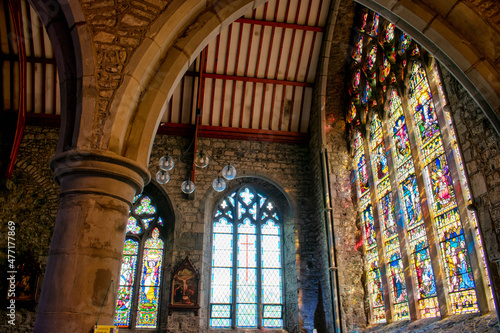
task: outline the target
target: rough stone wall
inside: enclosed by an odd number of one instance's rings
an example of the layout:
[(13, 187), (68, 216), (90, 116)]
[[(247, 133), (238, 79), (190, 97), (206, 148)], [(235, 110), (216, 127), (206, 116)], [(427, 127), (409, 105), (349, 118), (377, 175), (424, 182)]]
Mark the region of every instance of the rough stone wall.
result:
[(106, 116), (116, 91), (123, 81), (123, 70), (129, 61), (133, 53), (144, 39), (152, 23), (165, 8), (170, 1), (154, 0), (140, 0), (132, 1), (110, 0), (103, 1), (89, 0), (82, 0), (82, 9), (89, 27), (89, 33), (93, 40), (93, 46), (95, 50), (95, 54), (97, 93), (97, 107), (98, 117), (95, 118), (93, 138), (95, 143), (102, 134), (103, 122)]
[(477, 211), (489, 268), (493, 279), (492, 283), (499, 294), (500, 290), (500, 181), (500, 137), (477, 104), (449, 72), (442, 68), (443, 82), (449, 101), (456, 132), (463, 158), (471, 189), (475, 207)]
[(346, 95), (347, 97), (346, 84), (352, 40), (351, 33), (355, 12), (355, 3), (351, 1), (342, 1), (339, 7), (330, 54), (325, 112), (326, 128), (326, 147), (328, 151), (330, 173), (329, 177), (331, 190), (335, 242), (339, 281), (339, 289), (342, 307), (341, 312), (343, 330), (348, 331), (355, 331), (359, 328), (366, 327), (367, 323), (365, 308), (365, 295), (363, 277), (363, 263), (362, 250), (359, 244), (361, 240), (361, 234), (360, 227), (357, 223), (356, 200), (356, 190), (351, 178), (352, 159), (348, 152), (349, 148), (345, 124), (345, 112), (347, 104)]
[[(318, 296), (318, 282), (322, 256), (316, 252), (316, 244), (321, 236), (315, 226), (319, 222), (315, 220), (315, 207), (312, 200), (314, 191), (307, 147), (285, 144), (201, 138), (198, 142), (198, 149), (203, 148), (221, 164), (214, 163), (202, 170), (196, 169), (194, 200), (190, 200), (180, 189), (180, 185), (188, 176), (189, 166), (178, 162), (172, 171), (170, 182), (163, 186), (173, 205), (176, 217), (176, 224), (174, 235), (173, 266), (178, 265), (188, 253), (193, 263), (203, 274), (201, 290), (201, 308), (199, 318), (188, 312), (175, 312), (167, 318), (166, 332), (205, 332), (208, 326), (208, 316), (209, 254), (210, 248), (206, 245), (210, 240), (210, 223), (206, 221), (212, 213), (213, 206), (206, 202), (212, 203), (217, 195), (210, 186), (224, 165), (230, 162), (237, 168), (238, 177), (261, 178), (283, 189), (290, 201), (292, 207), (293, 215), (290, 228), (285, 227), (285, 270), (287, 309), (286, 322), (287, 332), (312, 332)], [(187, 139), (168, 136), (158, 136), (155, 141), (150, 162), (150, 171), (154, 177), (158, 170), (158, 159), (166, 153), (178, 157), (191, 142)], [(228, 182), (228, 188), (241, 181), (237, 179)]]
[[(39, 127), (26, 127), (13, 175), (10, 179), (2, 182), (0, 189), (0, 233), (3, 238), (0, 243), (0, 264), (3, 274), (8, 271), (7, 266), (7, 222), (12, 221), (16, 222), (15, 235), (15, 249), (16, 263), (19, 264), (32, 258), (40, 264), (40, 272), (44, 273), (51, 238), (58, 207), (58, 198), (59, 190), (52, 178), (53, 174), (49, 167), (50, 158), (54, 155), (58, 137), (58, 130)], [(0, 311), (0, 332), (32, 332), (35, 316), (35, 303), (16, 301), (16, 326), (12, 326), (7, 323), (8, 316), (3, 305)], [(6, 284), (1, 283), (0, 295), (7, 295)], [(42, 275), (40, 275), (39, 286), (41, 286)], [(6, 282), (6, 276), (2, 275), (2, 279)], [(38, 288), (37, 297), (40, 290)]]

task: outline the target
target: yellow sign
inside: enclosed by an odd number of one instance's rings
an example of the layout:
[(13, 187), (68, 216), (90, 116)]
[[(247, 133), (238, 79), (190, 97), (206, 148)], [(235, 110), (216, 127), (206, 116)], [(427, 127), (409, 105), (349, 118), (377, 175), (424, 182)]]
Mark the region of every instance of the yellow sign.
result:
[(94, 328), (94, 333), (118, 333), (118, 328), (115, 326), (100, 325), (96, 325)]

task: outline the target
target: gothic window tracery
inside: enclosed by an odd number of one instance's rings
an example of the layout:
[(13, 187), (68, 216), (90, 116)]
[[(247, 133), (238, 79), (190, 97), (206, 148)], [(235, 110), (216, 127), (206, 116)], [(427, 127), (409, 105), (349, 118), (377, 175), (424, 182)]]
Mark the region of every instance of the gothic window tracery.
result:
[(283, 225), (275, 205), (266, 194), (257, 191), (246, 185), (224, 197), (215, 210), (213, 217), (212, 234), (212, 253), (209, 309), (210, 317), (210, 327), (217, 328), (232, 328), (236, 327), (257, 328), (283, 328), (283, 291), (282, 268), (283, 263), (282, 246)]
[[(353, 79), (348, 88), (350, 99), (346, 116), (348, 130), (352, 133), (353, 163), (358, 186), (358, 207), (365, 251), (365, 270), (371, 323), (483, 311), (487, 312), (494, 308), (477, 219), (474, 212), (465, 209), (472, 201), (451, 117), (444, 109), (447, 102), (435, 60), (408, 35), (396, 28), (394, 24), (366, 9), (361, 9), (354, 33), (351, 69)], [(385, 286), (389, 296), (380, 302)], [(374, 231), (379, 229), (381, 237), (377, 239)], [(378, 67), (378, 79), (373, 74)]]
[(157, 328), (160, 304), (160, 291), (165, 247), (163, 222), (153, 198), (149, 195), (143, 193), (135, 197), (129, 216), (126, 229), (127, 234), (124, 246), (115, 313), (115, 325), (119, 327), (142, 328)]

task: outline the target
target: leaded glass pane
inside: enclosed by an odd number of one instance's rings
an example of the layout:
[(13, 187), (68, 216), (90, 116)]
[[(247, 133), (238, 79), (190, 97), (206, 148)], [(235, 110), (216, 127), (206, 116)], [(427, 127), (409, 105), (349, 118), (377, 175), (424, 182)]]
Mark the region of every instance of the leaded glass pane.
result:
[(157, 319), (160, 284), (161, 273), (163, 254), (163, 242), (159, 237), (159, 231), (156, 227), (152, 232), (152, 236), (146, 240), (143, 256), (143, 269), (141, 278), (136, 327), (145, 328), (156, 328), (157, 323)]
[[(234, 192), (223, 200), (214, 213), (211, 287), (211, 302), (210, 327), (231, 327), (233, 314), (228, 306), (232, 304), (234, 296), (236, 302), (235, 321), (236, 327), (282, 327), (282, 316), (281, 309), (282, 305), (281, 246), (281, 227), (276, 209), (272, 202), (249, 187), (245, 187), (240, 191)], [(272, 316), (267, 317), (262, 314), (262, 322), (258, 324), (258, 311), (264, 309), (258, 303), (276, 304), (277, 307), (268, 309)], [(233, 223), (237, 223), (238, 228), (233, 228)], [(237, 284), (232, 286), (233, 277)], [(236, 259), (232, 253), (236, 250)], [(232, 245), (236, 241), (236, 249)], [(259, 287), (262, 294), (258, 294)]]
[(138, 234), (142, 231), (141, 226), (137, 223), (137, 219), (132, 216), (130, 216), (128, 220), (127, 225), (126, 231), (131, 233), (134, 234)]
[(151, 200), (149, 197), (145, 196), (141, 199), (140, 204), (138, 207), (136, 207), (134, 212), (138, 215), (142, 215), (146, 214), (147, 215), (156, 213), (156, 208), (152, 205)]
[[(412, 67), (410, 78), (410, 84), (409, 97), (411, 109), (415, 122), (419, 125), (419, 134), (417, 142), (422, 152), (424, 160), (424, 179), (428, 186), (428, 196), (431, 202), (432, 211), (437, 229), (447, 277), (451, 303), (453, 313), (479, 312), (475, 292), (475, 285), (468, 256), (468, 252), (458, 210), (454, 208), (457, 204), (450, 173), (444, 151), (436, 113), (425, 71), (421, 63), (415, 62)], [(422, 125), (427, 128), (421, 129)], [(465, 307), (462, 301), (466, 302)]]
[(130, 318), (135, 277), (135, 273), (137, 265), (137, 259), (139, 244), (137, 241), (130, 239), (125, 240), (120, 274), (120, 278), (115, 315), (115, 325), (121, 327), (128, 327), (130, 322)]

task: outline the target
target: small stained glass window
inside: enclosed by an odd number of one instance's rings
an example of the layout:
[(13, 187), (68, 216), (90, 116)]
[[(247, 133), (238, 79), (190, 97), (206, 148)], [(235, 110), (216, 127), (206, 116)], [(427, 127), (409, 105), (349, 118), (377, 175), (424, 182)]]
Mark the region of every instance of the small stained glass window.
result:
[(251, 187), (244, 186), (223, 199), (215, 210), (213, 217), (212, 240), (212, 251), (210, 301), (210, 326), (214, 328), (232, 328), (236, 327), (247, 328), (283, 328), (283, 290), (282, 267), (282, 227), (276, 207), (272, 201), (264, 194), (258, 192)]
[(161, 272), (163, 263), (164, 243), (160, 232), (163, 228), (163, 222), (159, 216), (157, 209), (151, 197), (141, 194), (134, 198), (134, 202), (130, 211), (126, 229), (127, 235), (124, 245), (123, 255), (115, 314), (115, 325), (119, 327), (157, 328), (158, 324), (161, 278)]

